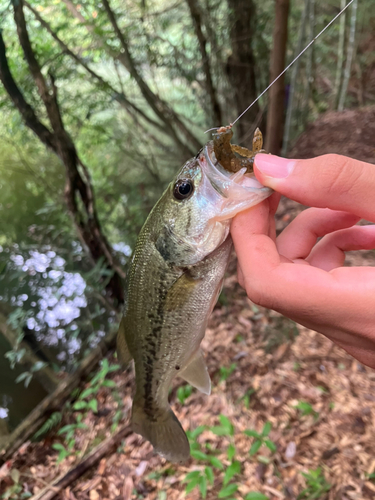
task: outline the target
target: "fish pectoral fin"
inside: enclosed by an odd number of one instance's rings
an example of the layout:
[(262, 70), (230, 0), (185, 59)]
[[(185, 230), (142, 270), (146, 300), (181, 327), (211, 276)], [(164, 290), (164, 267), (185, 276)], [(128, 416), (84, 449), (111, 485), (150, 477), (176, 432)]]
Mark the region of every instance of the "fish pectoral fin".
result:
[(184, 272), (175, 282), (168, 291), (165, 302), (165, 310), (170, 312), (183, 308), (191, 297), (195, 290), (198, 285), (200, 284), (200, 280), (193, 277), (190, 272)]
[(124, 319), (123, 317), (120, 323), (118, 332), (117, 337), (117, 352), (118, 358), (121, 364), (125, 366), (126, 365), (131, 361), (133, 357), (130, 352), (127, 345), (126, 341), (125, 332), (125, 324)]
[(178, 375), (194, 387), (200, 391), (205, 394), (210, 395), (211, 391), (211, 382), (205, 362), (201, 349), (200, 348), (193, 357), (188, 364)]

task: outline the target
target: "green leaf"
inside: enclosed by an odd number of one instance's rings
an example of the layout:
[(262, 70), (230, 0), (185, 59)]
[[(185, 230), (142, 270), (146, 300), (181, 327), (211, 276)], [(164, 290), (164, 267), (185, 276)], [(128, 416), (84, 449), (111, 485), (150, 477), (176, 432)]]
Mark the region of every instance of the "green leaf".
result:
[(258, 440), (254, 441), (250, 449), (249, 453), (251, 456), (256, 454), (261, 447), (262, 446), (262, 442), (261, 440)]
[(268, 439), (267, 438), (264, 442), (264, 444), (268, 447), (271, 452), (275, 452), (277, 451), (277, 447), (275, 443), (272, 441)]
[(96, 392), (96, 389), (92, 387), (88, 387), (90, 388), (85, 389), (79, 396), (81, 400), (85, 399), (88, 396)]
[(239, 473), (240, 473), (241, 467), (241, 465), (239, 461), (236, 461), (232, 463), (227, 469), (224, 476), (223, 483), (224, 485), (228, 484), (233, 477), (235, 475)]
[(231, 461), (235, 455), (236, 451), (235, 445), (231, 443), (228, 447), (227, 453), (228, 459), (229, 460)]
[(11, 469), (10, 473), (11, 479), (12, 477), (13, 482), (17, 484), (19, 482), (20, 476), (20, 471), (17, 469)]
[(223, 464), (222, 463), (217, 457), (213, 456), (209, 456), (208, 459), (212, 466), (219, 469), (223, 470), (224, 468)]
[(201, 434), (202, 434), (206, 427), (204, 426), (198, 426), (197, 428), (191, 431), (190, 432), (190, 437), (193, 441), (194, 440)]
[(88, 407), (95, 413), (97, 413), (98, 409), (98, 404), (97, 400), (93, 399), (91, 399), (88, 403)]
[(52, 448), (56, 450), (56, 451), (60, 451), (65, 450), (65, 447), (60, 443), (53, 443), (52, 446)]
[(208, 466), (206, 466), (205, 469), (205, 473), (207, 478), (211, 485), (214, 485), (214, 474), (212, 468)]
[(186, 482), (188, 482), (195, 478), (200, 476), (201, 475), (201, 471), (200, 470), (196, 470), (191, 472), (186, 475), (183, 481)]
[(299, 401), (297, 405), (293, 406), (297, 409), (300, 410), (303, 415), (308, 415), (314, 412), (313, 407), (308, 403), (304, 401)]
[(250, 429), (249, 430), (245, 430), (244, 433), (246, 435), (250, 437), (260, 438), (261, 436), (257, 431)]
[(30, 372), (26, 372), (28, 371), (22, 373), (16, 378), (15, 382), (18, 383), (26, 379), (30, 374)]
[(38, 371), (47, 366), (47, 363), (42, 361), (37, 361), (33, 366), (31, 369), (32, 372), (34, 372)]
[(219, 420), (223, 428), (227, 429), (227, 434), (232, 436), (234, 433), (234, 428), (230, 420), (224, 415), (220, 415), (219, 418)]
[(207, 490), (207, 482), (206, 477), (202, 475), (199, 480), (199, 489), (201, 493), (202, 498), (204, 499), (206, 498)]
[(208, 459), (208, 455), (203, 452), (199, 450), (191, 450), (191, 456), (196, 459), (199, 460), (206, 460)]
[(32, 379), (32, 375), (31, 372), (25, 380), (24, 385), (27, 388), (29, 385)]
[(187, 485), (185, 489), (186, 493), (190, 493), (198, 484), (199, 482), (200, 476), (197, 477), (192, 479)]
[(193, 450), (200, 450), (200, 446), (198, 442), (192, 441), (190, 443), (190, 448), (191, 452)]
[(227, 428), (222, 426), (214, 426), (209, 429), (213, 432), (213, 433), (219, 436), (228, 436), (230, 435)]
[(264, 425), (262, 432), (262, 436), (264, 437), (268, 436), (272, 428), (272, 426), (271, 422), (267, 421)]
[(73, 406), (73, 409), (76, 410), (80, 410), (88, 408), (88, 403), (85, 401), (76, 401)]
[(74, 424), (68, 424), (59, 429), (57, 433), (59, 435), (61, 435), (65, 433), (75, 429), (76, 427), (76, 425)]
[(112, 380), (105, 380), (102, 382), (102, 386), (112, 388), (117, 387), (117, 384)]
[(259, 492), (250, 492), (245, 496), (244, 500), (268, 500), (268, 497), (265, 495)]
[(108, 372), (113, 372), (118, 370), (122, 368), (121, 367), (120, 364), (113, 364), (109, 366)]
[(218, 498), (224, 498), (228, 497), (236, 492), (238, 488), (238, 485), (236, 484), (228, 484), (221, 489), (218, 495)]

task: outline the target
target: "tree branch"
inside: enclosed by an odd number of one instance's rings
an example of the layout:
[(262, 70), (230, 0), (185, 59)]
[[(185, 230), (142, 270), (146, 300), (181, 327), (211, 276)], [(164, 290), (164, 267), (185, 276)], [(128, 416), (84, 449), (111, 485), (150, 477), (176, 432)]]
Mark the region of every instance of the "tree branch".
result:
[[(118, 25), (115, 15), (111, 8), (108, 0), (103, 0), (103, 5), (114, 30), (120, 42), (124, 52), (119, 54), (117, 58), (126, 68), (136, 81), (144, 97), (157, 116), (164, 121), (175, 141), (186, 150), (186, 146), (179, 140), (173, 126), (174, 121), (180, 130), (189, 140), (193, 144), (195, 149), (200, 149), (201, 144), (190, 131), (179, 119), (172, 109), (159, 96), (155, 95), (140, 74), (130, 52), (128, 44), (123, 34)], [(195, 152), (189, 151), (190, 155)]]
[(18, 37), (25, 57), (41, 98), (44, 104), (53, 130), (58, 133), (64, 131), (64, 128), (59, 108), (56, 99), (56, 92), (51, 92), (42, 73), (38, 62), (33, 51), (28, 34), (26, 23), (23, 10), (23, 4), (21, 0), (12, 0), (14, 11), (14, 18), (17, 30)]
[[(106, 287), (112, 298), (121, 303), (123, 299), (123, 290), (121, 279), (125, 275), (120, 266), (116, 264), (113, 252), (101, 228), (97, 215), (92, 187), (88, 172), (79, 158), (73, 141), (64, 126), (58, 102), (57, 88), (54, 77), (50, 74), (50, 85), (48, 85), (33, 51), (28, 34), (23, 9), (23, 0), (13, 0), (14, 8), (14, 18), (16, 23), (19, 40), (25, 57), (37, 88), (46, 109), (53, 132), (39, 122), (34, 111), (26, 102), (14, 81), (7, 61), (5, 45), (0, 32), (0, 78), (14, 103), (21, 113), (27, 125), (35, 132), (42, 142), (52, 149), (65, 166), (66, 173), (65, 198), (68, 209), (75, 223), (79, 238), (84, 246), (88, 251), (94, 262), (103, 261), (103, 265), (114, 272)], [(84, 177), (80, 174), (79, 165), (84, 169)], [(82, 199), (83, 207), (79, 204), (78, 196)]]
[(157, 122), (148, 116), (139, 108), (127, 99), (124, 92), (119, 92), (106, 81), (98, 74), (91, 69), (84, 61), (84, 60), (77, 55), (63, 42), (52, 28), (28, 2), (24, 0), (25, 6), (30, 10), (41, 25), (61, 47), (64, 53), (68, 55), (87, 71), (94, 79), (98, 81), (105, 90), (111, 91), (114, 98), (120, 105), (126, 109), (131, 108), (145, 120), (153, 126), (157, 127), (159, 129), (165, 130), (164, 125), (159, 122)]
[(31, 106), (26, 101), (23, 95), (19, 89), (10, 72), (6, 54), (6, 49), (1, 31), (0, 29), (0, 79), (5, 89), (16, 107), (21, 114), (26, 124), (39, 138), (47, 147), (57, 153), (56, 145), (53, 133), (43, 124), (40, 122)]
[[(144, 98), (157, 117), (161, 120), (165, 127), (165, 130), (185, 155), (193, 155), (201, 146), (200, 142), (185, 124), (181, 121), (176, 113), (158, 95), (154, 93), (142, 77), (138, 70), (130, 52), (128, 44), (117, 23), (116, 17), (109, 4), (108, 0), (102, 2), (105, 10), (124, 52), (115, 52), (103, 39), (99, 38), (100, 43), (103, 49), (113, 58), (119, 61), (127, 70), (136, 82)], [(86, 29), (98, 39), (91, 24), (87, 22), (71, 0), (63, 0), (70, 12), (81, 22), (85, 25)], [(175, 130), (179, 130), (184, 137), (192, 144), (193, 149), (185, 144)]]
[(217, 94), (212, 80), (210, 62), (206, 49), (207, 41), (202, 30), (201, 14), (196, 0), (186, 0), (192, 17), (194, 27), (198, 41), (201, 54), (203, 67), (205, 75), (207, 92), (208, 92), (211, 102), (211, 107), (214, 123), (219, 126), (222, 125), (222, 115), (220, 106), (217, 98)]

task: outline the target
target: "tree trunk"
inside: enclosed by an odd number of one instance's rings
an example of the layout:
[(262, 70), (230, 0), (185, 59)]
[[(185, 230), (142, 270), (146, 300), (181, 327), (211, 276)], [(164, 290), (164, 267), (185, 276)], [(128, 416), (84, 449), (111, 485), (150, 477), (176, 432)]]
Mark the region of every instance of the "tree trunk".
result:
[[(255, 8), (252, 0), (227, 0), (229, 9), (229, 17), (231, 48), (232, 52), (227, 61), (226, 68), (229, 80), (232, 87), (232, 91), (234, 95), (236, 107), (236, 114), (235, 118), (244, 111), (247, 107), (256, 97), (255, 60), (252, 47), (252, 39), (253, 27), (255, 23)], [(253, 126), (259, 110), (258, 104), (255, 104), (244, 116), (238, 123), (238, 132), (241, 140), (252, 131)]]
[[(284, 76), (281, 76), (270, 89), (267, 120), (266, 141), (266, 150), (273, 154), (279, 154), (282, 146), (284, 115), (285, 91)], [(273, 35), (273, 47), (271, 56), (270, 73), (270, 81), (272, 82), (283, 70), (285, 66), (286, 52), (288, 32), (289, 0), (276, 0), (275, 5), (275, 19)]]
[(63, 122), (61, 110), (58, 101), (57, 88), (52, 74), (48, 79), (42, 72), (29, 38), (26, 22), (24, 15), (22, 0), (13, 1), (14, 19), (21, 48), (40, 97), (43, 103), (48, 117), (49, 125), (45, 126), (38, 118), (36, 112), (26, 101), (22, 93), (18, 87), (9, 69), (4, 40), (0, 30), (0, 79), (6, 91), (23, 118), (27, 126), (37, 135), (40, 140), (60, 158), (66, 170), (65, 198), (69, 212), (75, 224), (80, 240), (94, 263), (102, 262), (103, 267), (107, 268), (113, 275), (105, 286), (115, 305), (123, 302), (123, 288), (121, 279), (126, 275), (116, 261), (111, 248), (102, 230), (97, 214), (92, 185), (88, 170), (79, 157), (74, 142), (66, 130)]
[[(289, 91), (287, 113), (285, 124), (284, 134), (283, 138), (282, 155), (285, 156), (287, 152), (289, 143), (294, 100), (294, 95), (296, 86), (299, 67), (300, 62), (301, 58), (299, 58), (294, 64), (292, 72), (290, 86)], [(306, 0), (304, 8), (301, 19), (298, 38), (297, 46), (295, 52), (296, 57), (302, 50), (306, 27), (307, 15), (309, 10), (309, 6), (310, 0)]]
[[(310, 103), (310, 99), (312, 84), (314, 80), (313, 75), (314, 53), (314, 45), (309, 50), (306, 57), (307, 58), (306, 65), (306, 79), (304, 92), (302, 102), (303, 112), (302, 116), (303, 124), (303, 128), (305, 128), (307, 124), (309, 116)], [(313, 40), (315, 36), (315, 0), (310, 0), (309, 5), (309, 22), (308, 39)]]
[[(340, 92), (343, 73), (344, 52), (345, 40), (346, 13), (346, 12), (346, 10), (341, 16), (340, 20), (339, 31), (339, 36), (338, 51), (336, 73), (334, 91), (334, 109), (337, 109)], [(341, 0), (340, 10), (344, 9), (347, 3), (347, 0)]]
[(206, 49), (207, 41), (202, 30), (202, 21), (199, 6), (196, 0), (186, 0), (190, 11), (202, 58), (202, 66), (205, 74), (206, 88), (208, 94), (211, 102), (211, 113), (214, 121), (214, 125), (219, 126), (223, 125), (221, 109), (218, 100), (216, 90), (213, 83), (209, 56), (208, 55)]
[(342, 87), (338, 107), (338, 111), (343, 111), (344, 109), (346, 95), (350, 77), (352, 63), (355, 47), (355, 40), (356, 26), (357, 12), (358, 0), (354, 0), (354, 1), (351, 7), (352, 11), (350, 25), (350, 31), (347, 52), (346, 62)]

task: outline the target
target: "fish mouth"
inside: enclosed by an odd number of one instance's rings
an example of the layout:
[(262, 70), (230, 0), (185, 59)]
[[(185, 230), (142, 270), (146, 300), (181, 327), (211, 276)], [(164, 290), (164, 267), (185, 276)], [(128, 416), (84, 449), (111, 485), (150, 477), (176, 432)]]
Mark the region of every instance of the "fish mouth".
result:
[(220, 212), (211, 221), (223, 221), (231, 218), (241, 211), (256, 205), (267, 198), (272, 194), (273, 190), (260, 184), (254, 175), (246, 174), (246, 167), (235, 173), (229, 172), (223, 168), (216, 158), (212, 141), (209, 141), (204, 147), (198, 159), (203, 172), (209, 180), (212, 187), (222, 198), (222, 206)]

